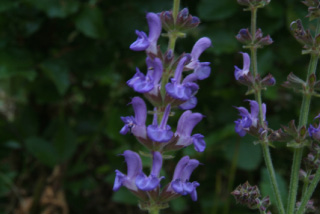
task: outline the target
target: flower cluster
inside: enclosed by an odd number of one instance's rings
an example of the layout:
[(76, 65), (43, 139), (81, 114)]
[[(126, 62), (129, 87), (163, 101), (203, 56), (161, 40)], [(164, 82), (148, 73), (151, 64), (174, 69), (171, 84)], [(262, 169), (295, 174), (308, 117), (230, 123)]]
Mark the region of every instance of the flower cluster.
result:
[(239, 52), (242, 54), (243, 58), (243, 67), (241, 70), (238, 66), (234, 66), (235, 68), (234, 75), (236, 80), (240, 83), (247, 86), (251, 89), (259, 90), (264, 89), (269, 86), (271, 86), (275, 85), (276, 81), (274, 77), (270, 74), (269, 74), (262, 79), (258, 73), (255, 77), (250, 71), (250, 57), (247, 53)]
[[(238, 204), (239, 203), (248, 206), (248, 208), (253, 209), (258, 209), (264, 213), (271, 204), (269, 196), (267, 196), (262, 199), (261, 198), (260, 189), (256, 186), (252, 186), (247, 182), (241, 185), (240, 185), (231, 193), (235, 198)], [(268, 210), (267, 214), (271, 214), (270, 210), (269, 212)]]
[[(153, 161), (150, 175), (146, 175), (143, 171), (141, 158), (136, 152), (127, 150), (123, 153), (127, 166), (127, 175), (117, 170), (113, 190), (117, 191), (123, 185), (137, 196), (146, 205), (140, 206), (150, 210), (152, 206), (158, 206), (182, 195), (190, 195), (193, 201), (197, 200), (196, 188), (200, 185), (197, 181), (190, 182), (190, 177), (195, 168), (199, 165), (199, 161), (186, 156), (181, 158), (176, 166), (172, 180), (162, 189), (160, 183), (164, 177), (160, 176), (163, 160), (162, 156), (164, 152), (179, 150), (192, 144), (197, 152), (204, 152), (206, 145), (203, 134), (198, 133), (192, 134), (194, 127), (205, 117), (200, 113), (190, 111), (197, 105), (196, 95), (199, 89), (198, 81), (208, 78), (211, 72), (210, 63), (199, 60), (201, 54), (211, 46), (211, 40), (206, 37), (200, 38), (193, 47), (190, 53), (185, 53), (176, 57), (171, 46), (164, 54), (157, 43), (163, 29), (167, 31), (167, 35), (171, 40), (172, 29), (183, 35), (183, 31), (196, 27), (200, 22), (199, 18), (190, 15), (188, 9), (183, 9), (174, 18), (172, 11), (166, 11), (159, 13), (147, 13), (146, 17), (149, 27), (148, 35), (142, 31), (136, 30), (137, 40), (130, 45), (130, 49), (134, 51), (146, 51), (146, 74), (138, 68), (132, 78), (127, 81), (127, 85), (137, 92), (143, 95), (153, 106), (152, 111), (148, 111), (146, 102), (138, 96), (132, 98), (131, 102), (134, 112), (133, 116), (120, 117), (124, 124), (120, 132), (124, 135), (130, 133), (150, 152)], [(175, 109), (184, 110), (179, 119), (175, 130), (169, 124), (169, 119)], [(147, 118), (150, 112), (153, 118), (151, 124), (147, 124)]]
[[(235, 131), (242, 137), (246, 135), (251, 130), (256, 130), (261, 133), (263, 131), (263, 127), (260, 127), (259, 118), (259, 105), (256, 101), (252, 100), (247, 100), (250, 104), (250, 113), (246, 108), (242, 107), (236, 107), (236, 108), (239, 112), (239, 116), (240, 114), (241, 118), (235, 121)], [(263, 118), (263, 122), (265, 122), (266, 106), (263, 102), (262, 106)]]

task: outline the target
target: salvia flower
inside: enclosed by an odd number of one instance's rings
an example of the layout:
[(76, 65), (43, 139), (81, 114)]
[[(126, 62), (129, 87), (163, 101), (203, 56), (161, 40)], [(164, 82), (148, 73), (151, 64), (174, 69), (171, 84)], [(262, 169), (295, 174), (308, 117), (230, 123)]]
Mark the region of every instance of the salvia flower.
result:
[(162, 75), (163, 69), (162, 63), (160, 59), (156, 58), (153, 60), (149, 57), (146, 58), (146, 62), (148, 69), (148, 71), (146, 75), (140, 72), (140, 71), (137, 67), (136, 72), (136, 73), (131, 79), (127, 81), (127, 84), (131, 87), (137, 92), (142, 93), (153, 92), (153, 94), (157, 94), (159, 89), (158, 85)]
[(171, 107), (172, 106), (168, 105), (165, 110), (163, 114), (162, 120), (159, 126), (157, 121), (158, 113), (155, 108), (153, 122), (151, 126), (150, 124), (147, 128), (147, 134), (150, 139), (156, 142), (161, 142), (159, 143), (167, 142), (173, 137), (173, 133), (171, 130), (171, 128), (167, 123), (169, 116)]
[(193, 128), (202, 120), (203, 116), (202, 114), (198, 113), (193, 113), (189, 110), (183, 113), (180, 117), (178, 122), (177, 129), (175, 133), (175, 136), (179, 138), (176, 144), (178, 146), (187, 146), (191, 144), (193, 144), (196, 151), (201, 152), (205, 150), (206, 145), (204, 140), (204, 136), (200, 134), (194, 134), (192, 137), (191, 135)]
[(142, 51), (146, 50), (147, 53), (151, 53), (157, 55), (157, 43), (158, 39), (160, 36), (162, 28), (161, 23), (160, 17), (157, 14), (153, 13), (147, 13), (147, 16), (146, 16), (149, 28), (149, 34), (148, 36), (142, 31), (135, 30), (138, 37), (136, 41), (130, 45), (130, 49), (134, 51)]
[(136, 181), (136, 177), (139, 175), (142, 170), (142, 164), (140, 156), (135, 152), (129, 150), (125, 150), (127, 151), (124, 151), (123, 155), (127, 164), (127, 175), (124, 174), (118, 170), (115, 170), (116, 174), (113, 189), (115, 191), (119, 190), (121, 186), (124, 186), (130, 190), (134, 191), (138, 191), (135, 181)]
[(171, 182), (171, 188), (174, 192), (183, 195), (191, 194), (190, 195), (193, 201), (197, 201), (197, 195), (196, 188), (200, 185), (197, 181), (191, 182), (189, 182), (190, 177), (195, 168), (199, 165), (199, 161), (195, 159), (190, 159), (189, 156), (185, 156), (177, 164), (175, 169), (173, 178)]
[[(249, 114), (249, 112), (246, 108), (242, 107), (236, 107), (239, 112), (239, 115), (242, 117), (236, 121), (235, 122), (235, 131), (242, 137), (246, 135), (247, 131), (249, 131), (250, 127), (256, 127), (258, 126), (259, 118), (259, 105), (256, 101), (252, 100), (248, 100), (250, 104), (250, 108), (251, 112)], [(265, 122), (266, 106), (263, 102), (262, 107), (263, 119)]]
[(209, 39), (210, 38), (204, 37), (198, 40), (193, 47), (191, 53), (191, 59), (190, 63), (185, 66), (188, 69), (194, 70), (194, 74), (196, 75), (198, 80), (202, 80), (208, 78), (211, 72), (210, 63), (208, 62), (200, 62), (199, 59), (200, 55), (208, 48), (211, 46), (211, 40)]
[(199, 87), (196, 83), (192, 82), (193, 79), (189, 81), (190, 80), (185, 80), (181, 82), (182, 77), (182, 73), (184, 66), (190, 59), (190, 55), (185, 55), (179, 62), (175, 71), (174, 78), (171, 78), (171, 82), (167, 83), (165, 87), (166, 89), (167, 94), (171, 97), (179, 100), (186, 101), (188, 100), (198, 91)]
[(125, 124), (121, 130), (120, 133), (124, 135), (128, 133), (129, 132), (133, 133), (136, 137), (146, 138), (146, 126), (145, 126), (147, 114), (147, 110), (145, 102), (139, 97), (134, 97), (131, 102), (132, 105), (134, 110), (135, 116), (133, 117), (134, 116), (121, 117), (122, 120)]
[(162, 156), (159, 152), (155, 151), (157, 152), (152, 152), (153, 158), (153, 163), (151, 172), (149, 176), (146, 176), (142, 171), (136, 176), (136, 180), (135, 183), (138, 188), (139, 189), (145, 191), (150, 191), (158, 187), (160, 184), (161, 179), (165, 178), (163, 177), (161, 177), (159, 178), (160, 171), (162, 166)]
[[(311, 137), (315, 140), (320, 141), (320, 122), (318, 126), (319, 127), (315, 127), (312, 125), (309, 126), (308, 130), (310, 137)], [(314, 118), (315, 119), (319, 119), (320, 117), (320, 113), (319, 115)]]
[(248, 54), (246, 53), (240, 52), (243, 56), (243, 69), (241, 69), (236, 66), (235, 67), (234, 65), (235, 69), (234, 75), (236, 80), (238, 80), (242, 78), (247, 75), (248, 75), (250, 67), (250, 58)]

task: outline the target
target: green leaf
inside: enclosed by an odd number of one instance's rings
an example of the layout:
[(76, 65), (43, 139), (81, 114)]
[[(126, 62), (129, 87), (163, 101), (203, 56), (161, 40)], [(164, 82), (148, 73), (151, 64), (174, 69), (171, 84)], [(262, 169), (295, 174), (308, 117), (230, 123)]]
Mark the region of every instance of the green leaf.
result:
[(44, 139), (37, 137), (31, 137), (26, 140), (26, 147), (28, 151), (42, 163), (48, 166), (52, 167), (58, 163), (58, 159), (57, 154), (53, 145)]
[(0, 53), (0, 79), (8, 79), (14, 77), (22, 77), (28, 80), (29, 81), (33, 81), (37, 75), (34, 69), (33, 68), (33, 62), (29, 52), (24, 50), (13, 51), (1, 50)]
[(53, 18), (64, 18), (78, 11), (80, 4), (78, 1), (74, 0), (61, 1), (59, 0), (27, 0), (27, 2), (31, 4), (37, 8), (38, 9), (46, 13), (48, 17)]
[(203, 0), (199, 5), (198, 9), (198, 13), (201, 19), (208, 21), (219, 20), (227, 18), (231, 16), (237, 11), (238, 7), (238, 6), (235, 0)]
[(63, 123), (64, 124), (59, 123), (58, 125), (60, 126), (56, 127), (56, 132), (53, 139), (53, 144), (58, 156), (59, 162), (62, 162), (70, 158), (71, 158), (75, 151), (77, 146), (76, 141), (76, 137), (73, 131), (68, 125)]
[(84, 7), (80, 14), (76, 17), (75, 22), (76, 28), (81, 32), (88, 37), (92, 38), (97, 39), (105, 38), (107, 33), (103, 20), (103, 16), (99, 8), (93, 7)]
[(0, 13), (3, 12), (4, 12), (13, 8), (17, 6), (18, 6), (19, 2), (20, 1), (12, 0), (1, 0), (0, 3)]
[(50, 59), (52, 60), (48, 60), (42, 63), (40, 66), (42, 69), (53, 82), (61, 95), (64, 95), (68, 88), (70, 84), (69, 79), (69, 70), (65, 63), (62, 61), (58, 59)]
[(239, 45), (236, 39), (235, 40), (235, 35), (232, 34), (232, 32), (227, 31), (224, 29), (219, 30), (215, 29), (210, 29), (206, 32), (203, 33), (205, 34), (211, 38), (212, 38), (213, 46), (214, 47), (209, 49), (206, 51), (216, 54), (229, 53), (233, 53), (237, 50)]
[[(260, 164), (262, 160), (262, 154), (261, 150), (260, 145), (254, 145), (253, 143), (255, 139), (254, 138), (250, 136), (246, 136), (246, 137), (240, 139), (238, 151), (238, 157), (237, 166), (242, 169), (247, 170), (255, 170)], [(232, 142), (234, 143), (232, 143), (227, 146), (225, 154), (227, 159), (231, 162), (235, 153), (236, 145), (235, 141)], [(234, 139), (237, 140), (239, 139)]]
[(129, 204), (133, 205), (137, 205), (138, 203), (138, 201), (136, 197), (130, 192), (126, 189), (125, 188), (121, 188), (116, 192), (114, 193), (112, 197), (112, 201), (119, 203)]
[[(267, 168), (262, 168), (260, 174), (261, 172), (261, 178), (260, 189), (263, 196), (264, 197), (268, 195), (270, 196), (270, 199), (272, 204), (276, 204), (276, 202), (275, 197), (273, 193), (272, 188), (269, 177)], [(281, 196), (281, 197), (285, 207), (286, 205), (288, 192), (287, 183), (286, 181), (280, 174), (276, 173), (276, 178)]]

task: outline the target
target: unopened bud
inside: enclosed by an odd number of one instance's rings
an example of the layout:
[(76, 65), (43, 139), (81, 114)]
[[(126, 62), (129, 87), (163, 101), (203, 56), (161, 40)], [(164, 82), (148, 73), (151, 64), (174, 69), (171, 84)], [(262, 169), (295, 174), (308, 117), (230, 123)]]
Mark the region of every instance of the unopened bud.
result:
[(241, 29), (237, 35), (236, 34), (236, 39), (240, 42), (244, 44), (250, 44), (252, 41), (252, 37), (248, 29)]
[(264, 78), (262, 79), (261, 84), (263, 86), (271, 86), (275, 85), (276, 81), (274, 77), (270, 74), (269, 74)]
[(309, 48), (312, 47), (313, 43), (313, 39), (311, 35), (310, 30), (305, 31), (305, 30), (300, 19), (298, 19), (290, 24), (290, 28), (295, 37), (297, 41), (303, 44), (305, 48)]

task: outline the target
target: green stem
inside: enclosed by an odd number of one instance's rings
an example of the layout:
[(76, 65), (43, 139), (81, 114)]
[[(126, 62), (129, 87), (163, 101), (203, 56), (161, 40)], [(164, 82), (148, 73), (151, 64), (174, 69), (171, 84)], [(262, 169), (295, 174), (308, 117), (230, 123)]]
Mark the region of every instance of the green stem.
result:
[(156, 208), (154, 209), (149, 210), (149, 214), (159, 214), (160, 212), (160, 210)]
[[(272, 189), (275, 196), (278, 209), (280, 214), (285, 214), (285, 211), (281, 197), (277, 182), (273, 165), (270, 153), (268, 142), (262, 142), (261, 144), (263, 152), (263, 154), (265, 162), (268, 172), (270, 181), (272, 185)], [(253, 71), (253, 75), (254, 79), (256, 78), (258, 74), (257, 57), (257, 49), (254, 44), (255, 40), (256, 29), (257, 9), (258, 8), (251, 8), (251, 27), (252, 43), (250, 48), (251, 52), (251, 70)], [(262, 107), (261, 90), (259, 84), (255, 89), (255, 98), (259, 105), (259, 118), (260, 124), (263, 128), (264, 126), (264, 117), (262, 109)]]
[[(232, 161), (229, 174), (229, 179), (228, 183), (227, 192), (231, 192), (234, 184), (235, 174), (237, 169), (237, 165), (239, 152), (239, 144), (240, 146), (239, 138), (236, 142), (235, 150)], [(224, 207), (224, 214), (228, 214), (229, 213), (230, 203), (230, 196), (229, 196), (226, 201)]]
[(313, 179), (304, 196), (302, 199), (300, 206), (297, 212), (297, 214), (303, 214), (308, 201), (309, 201), (312, 195), (320, 180), (320, 166), (317, 170), (317, 171), (314, 178)]
[(272, 189), (275, 196), (278, 209), (280, 214), (285, 214), (285, 211), (281, 197), (277, 182), (273, 165), (269, 149), (269, 145), (267, 143), (263, 143), (261, 144), (262, 146), (263, 154), (265, 162), (268, 172), (270, 181), (272, 185)]
[[(290, 181), (289, 192), (288, 200), (287, 213), (290, 214), (294, 213), (299, 183), (299, 172), (301, 164), (301, 161), (303, 153), (303, 148), (295, 148), (294, 151), (292, 168)], [(303, 96), (300, 113), (299, 122), (299, 129), (307, 124), (311, 100), (311, 94), (306, 92)], [(317, 55), (319, 54), (311, 54), (311, 57), (308, 69), (307, 80), (311, 74), (314, 74), (316, 70), (319, 56)]]
[(180, 0), (174, 0), (173, 4), (173, 8), (172, 12), (174, 21), (175, 24), (176, 22), (176, 21), (179, 11), (180, 4)]

